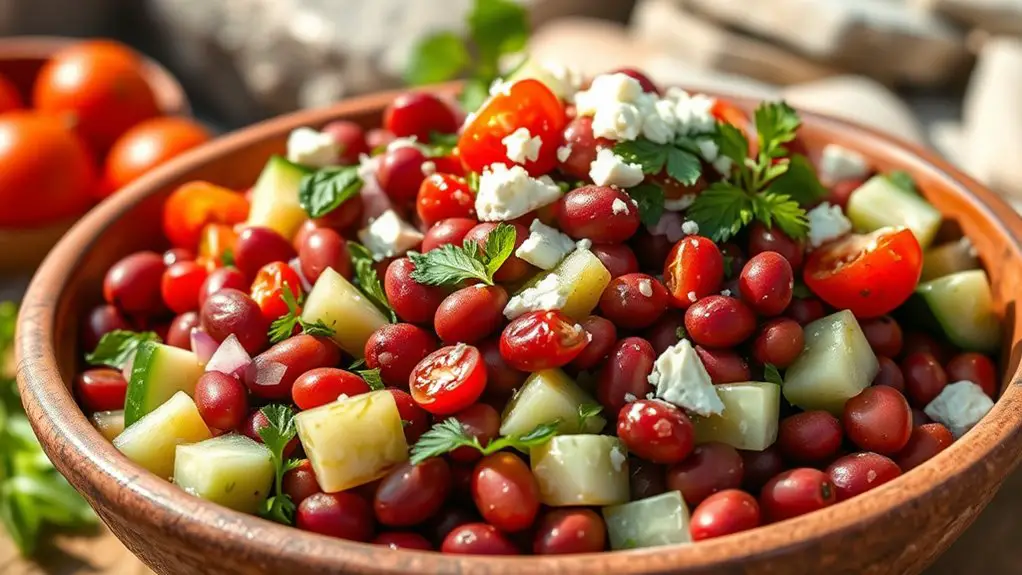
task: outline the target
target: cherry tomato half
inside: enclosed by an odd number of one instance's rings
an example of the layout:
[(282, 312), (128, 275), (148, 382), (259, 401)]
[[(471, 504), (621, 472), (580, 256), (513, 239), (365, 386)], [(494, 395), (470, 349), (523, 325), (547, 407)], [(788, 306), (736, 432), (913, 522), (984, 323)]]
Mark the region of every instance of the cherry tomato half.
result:
[(258, 304), (262, 314), (268, 321), (272, 321), (288, 313), (289, 309), (283, 299), (284, 285), (289, 288), (296, 301), (301, 297), (302, 290), (301, 281), (296, 272), (284, 262), (272, 262), (262, 267), (256, 275), (251, 287), (251, 297)]
[(245, 220), (248, 215), (249, 204), (243, 195), (226, 188), (202, 181), (193, 181), (185, 184), (176, 189), (165, 202), (163, 216), (163, 228), (166, 236), (174, 246), (194, 250), (198, 248), (203, 228), (209, 223), (236, 224)]
[(485, 364), (477, 347), (463, 344), (442, 348), (425, 357), (414, 369), (409, 378), (411, 396), (419, 406), (435, 415), (449, 415), (465, 409), (474, 403), (485, 389), (487, 377)]
[(848, 236), (844, 239), (825, 245), (810, 254), (803, 275), (806, 285), (825, 302), (838, 309), (850, 309), (858, 318), (871, 318), (886, 314), (905, 302), (915, 289), (922, 270), (922, 250), (913, 233), (905, 228), (883, 228), (869, 234)]
[(588, 343), (588, 336), (584, 329), (559, 310), (530, 312), (513, 320), (503, 331), (500, 340), (500, 352), (506, 363), (512, 367), (521, 371), (532, 372), (564, 366), (574, 359)]
[(464, 128), (458, 143), (464, 165), (471, 171), (482, 172), (484, 168), (496, 162), (511, 165), (503, 139), (520, 128), (526, 128), (532, 137), (539, 137), (542, 142), (536, 161), (526, 161), (524, 167), (533, 176), (542, 175), (552, 170), (557, 163), (556, 152), (561, 143), (562, 132), (567, 122), (564, 108), (558, 97), (539, 81), (532, 79), (525, 79), (513, 84), (504, 92), (496, 94), (479, 110), (472, 122)]

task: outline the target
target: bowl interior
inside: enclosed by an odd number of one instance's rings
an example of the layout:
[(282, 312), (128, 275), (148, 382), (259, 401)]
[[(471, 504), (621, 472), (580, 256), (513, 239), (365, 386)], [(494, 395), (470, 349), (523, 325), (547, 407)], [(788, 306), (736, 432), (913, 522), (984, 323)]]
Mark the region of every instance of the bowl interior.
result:
[[(556, 559), (487, 559), (391, 552), (303, 533), (228, 511), (191, 497), (127, 461), (89, 425), (66, 389), (81, 364), (77, 340), (81, 315), (99, 300), (104, 271), (115, 261), (135, 250), (164, 248), (159, 225), (162, 200), (178, 185), (197, 178), (240, 190), (250, 186), (271, 154), (282, 152), (288, 131), (302, 125), (316, 126), (341, 117), (373, 128), (392, 93), (345, 103), (325, 111), (304, 112), (267, 122), (200, 147), (148, 174), (93, 211), (60, 242), (32, 283), (19, 323), (20, 382), (29, 416), (58, 467), (112, 525), (137, 523), (140, 531), (153, 522), (195, 542), (213, 538), (225, 556), (223, 572), (260, 572), (269, 565), (301, 564), (312, 569), (374, 573), (450, 572), (479, 569), (489, 573), (520, 573), (524, 569), (538, 573), (709, 573), (722, 566), (748, 573), (774, 572), (743, 569), (798, 552), (808, 561), (858, 561), (865, 568), (871, 558), (887, 556), (890, 566), (920, 567), (942, 551), (979, 511), (1022, 454), (1018, 432), (1021, 420), (1018, 386), (1003, 385), (1017, 377), (1021, 328), (1016, 312), (1015, 288), (1022, 279), (1022, 221), (1003, 202), (928, 152), (839, 121), (806, 113), (803, 133), (810, 150), (832, 142), (861, 152), (880, 170), (905, 170), (913, 175), (924, 195), (971, 238), (989, 273), (997, 305), (1005, 318), (1005, 342), (1001, 359), (1003, 396), (993, 411), (967, 437), (916, 470), (861, 497), (785, 523), (702, 543), (696, 548), (674, 547)], [(908, 550), (904, 538), (892, 537), (877, 526), (911, 516), (911, 535), (931, 538)], [(916, 513), (927, 497), (943, 497), (956, 509), (954, 522), (942, 515), (918, 519)], [(149, 542), (124, 538), (131, 549), (153, 563), (160, 563)], [(845, 543), (852, 540), (870, 550), (860, 559), (849, 559)], [(231, 554), (262, 562), (255, 567), (234, 563)], [(986, 481), (981, 491), (969, 483), (979, 478)], [(266, 550), (253, 550), (253, 541), (262, 541)], [(755, 103), (737, 99), (747, 110)]]

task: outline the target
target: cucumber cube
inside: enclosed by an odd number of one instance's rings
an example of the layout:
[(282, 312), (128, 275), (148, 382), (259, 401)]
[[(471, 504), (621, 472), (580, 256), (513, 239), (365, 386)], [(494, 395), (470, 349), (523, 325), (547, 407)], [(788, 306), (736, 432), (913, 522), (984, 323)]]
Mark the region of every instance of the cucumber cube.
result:
[(780, 401), (780, 386), (772, 383), (760, 382), (746, 382), (740, 383), (716, 385), (716, 390), (725, 407), (723, 414), (692, 418), (696, 443), (721, 442), (742, 450), (762, 451), (774, 443), (777, 437)]
[(127, 389), (124, 413), (125, 423), (128, 427), (164, 403), (180, 390), (192, 396), (195, 386), (204, 370), (197, 357), (193, 352), (164, 344), (148, 341), (140, 345), (133, 361), (131, 374)]
[(271, 156), (252, 189), (250, 210), (246, 226), (263, 227), (272, 229), (288, 240), (292, 239), (302, 224), (308, 219), (308, 215), (299, 203), (298, 193), (301, 179), (311, 171), (306, 167), (295, 164), (280, 156)]
[(606, 424), (606, 420), (599, 416), (587, 418), (584, 429), (579, 429), (578, 424), (579, 405), (596, 403), (594, 399), (577, 385), (572, 379), (559, 369), (549, 369), (531, 374), (523, 386), (509, 403), (505, 411), (500, 429), (500, 435), (507, 435), (527, 433), (539, 425), (558, 419), (562, 420), (558, 430), (562, 433), (600, 433)]
[(905, 227), (911, 230), (924, 249), (931, 243), (942, 221), (942, 216), (932, 205), (919, 195), (895, 185), (885, 175), (877, 175), (866, 182), (851, 194), (845, 211), (857, 232), (871, 232), (884, 227)]
[(542, 503), (553, 507), (572, 506), (609, 505), (627, 502), (629, 498), (629, 473), (626, 449), (618, 438), (604, 435), (566, 435), (553, 437), (548, 443), (530, 449), (531, 467), (540, 489)]
[(192, 398), (183, 391), (179, 391), (166, 402), (131, 425), (113, 441), (115, 447), (130, 459), (142, 467), (163, 478), (170, 480), (174, 471), (177, 445), (199, 442), (211, 438), (211, 432), (201, 417)]
[(265, 446), (243, 435), (229, 434), (192, 444), (177, 446), (174, 473), (174, 482), (188, 493), (241, 512), (256, 513), (268, 495), (275, 477), (275, 471), (270, 452)]
[(302, 319), (311, 323), (320, 321), (334, 330), (333, 340), (347, 353), (357, 358), (363, 358), (366, 341), (378, 328), (388, 323), (388, 318), (350, 282), (331, 268), (327, 268), (322, 273), (308, 295), (303, 308)]
[(607, 526), (611, 549), (618, 550), (660, 546), (691, 542), (688, 508), (679, 491), (672, 491), (644, 499), (604, 508), (602, 512)]

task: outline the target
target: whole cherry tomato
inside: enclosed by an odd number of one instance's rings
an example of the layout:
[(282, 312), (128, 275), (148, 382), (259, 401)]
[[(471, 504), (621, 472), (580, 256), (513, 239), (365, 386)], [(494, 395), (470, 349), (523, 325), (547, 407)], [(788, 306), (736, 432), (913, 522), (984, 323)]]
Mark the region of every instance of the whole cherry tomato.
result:
[(0, 76), (0, 113), (23, 108), (24, 103), (17, 87), (6, 77)]
[(869, 234), (848, 236), (844, 239), (828, 244), (810, 254), (803, 275), (806, 285), (825, 302), (838, 309), (850, 309), (858, 318), (871, 318), (886, 314), (905, 302), (915, 289), (922, 270), (922, 250), (913, 233), (905, 228), (883, 228)]
[(203, 227), (198, 252), (198, 256), (208, 258), (222, 263), (228, 252), (233, 253), (238, 234), (232, 225), (216, 223), (210, 223)]
[(470, 124), (463, 129), (458, 145), (464, 165), (471, 171), (482, 172), (484, 168), (496, 162), (511, 165), (503, 139), (520, 128), (527, 129), (531, 137), (537, 137), (542, 141), (536, 160), (525, 162), (524, 167), (533, 176), (542, 175), (552, 170), (557, 163), (557, 148), (561, 145), (562, 133), (567, 121), (563, 105), (557, 96), (542, 83), (533, 79), (525, 79), (512, 84), (506, 91), (496, 94), (480, 109)]
[(71, 46), (55, 54), (41, 69), (35, 83), (33, 97), (35, 108), (42, 112), (58, 115), (71, 120), (76, 131), (99, 153), (106, 152), (116, 139), (137, 123), (156, 116), (160, 113), (154, 93), (145, 75), (143, 60), (128, 47), (109, 41), (86, 41)]
[(427, 356), (415, 367), (409, 378), (411, 396), (419, 406), (435, 415), (449, 415), (465, 409), (476, 401), (485, 389), (487, 378), (486, 366), (479, 351), (476, 347), (461, 343), (457, 345), (444, 347)]
[(423, 180), (418, 192), (416, 204), (417, 213), (424, 224), (431, 227), (435, 223), (448, 218), (475, 218), (474, 195), (464, 179), (447, 174), (436, 173)]
[(91, 203), (96, 183), (96, 175), (93, 160), (80, 139), (66, 129), (58, 118), (27, 111), (15, 111), (0, 117), (0, 192), (0, 226), (29, 226), (79, 214), (85, 211)]
[(233, 225), (244, 221), (248, 215), (249, 204), (243, 195), (226, 188), (202, 181), (193, 181), (180, 186), (169, 196), (164, 205), (163, 218), (163, 228), (166, 236), (174, 246), (194, 250), (199, 247), (202, 232), (208, 223), (216, 223)]
[(296, 272), (284, 262), (272, 262), (262, 267), (256, 275), (251, 287), (251, 297), (258, 304), (264, 318), (272, 321), (288, 313), (289, 309), (283, 299), (284, 287), (289, 288), (296, 301), (301, 297), (302, 292), (301, 281)]
[(107, 155), (100, 194), (104, 197), (126, 185), (154, 167), (180, 154), (209, 140), (211, 135), (205, 128), (193, 120), (181, 117), (159, 117), (141, 122), (128, 130), (116, 141)]

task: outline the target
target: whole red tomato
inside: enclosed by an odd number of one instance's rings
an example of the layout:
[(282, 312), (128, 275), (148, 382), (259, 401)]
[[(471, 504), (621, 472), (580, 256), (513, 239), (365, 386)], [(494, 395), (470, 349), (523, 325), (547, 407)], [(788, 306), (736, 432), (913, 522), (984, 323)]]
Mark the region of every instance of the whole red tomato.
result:
[(91, 204), (96, 182), (96, 174), (92, 158), (83, 143), (71, 132), (66, 129), (58, 118), (27, 111), (17, 111), (0, 116), (0, 180), (0, 226), (26, 227), (83, 213)]
[(104, 197), (126, 185), (154, 167), (185, 151), (209, 140), (211, 135), (203, 126), (191, 119), (179, 117), (157, 117), (142, 122), (129, 129), (114, 144), (106, 157), (102, 186), (99, 193)]
[(0, 113), (23, 108), (24, 104), (20, 93), (16, 86), (8, 79), (4, 76), (0, 76)]
[(155, 96), (144, 74), (144, 62), (135, 52), (123, 45), (109, 41), (87, 41), (76, 44), (58, 52), (41, 69), (34, 86), (33, 97), (34, 105), (39, 111), (57, 114), (68, 119), (79, 133), (98, 154), (109, 149), (115, 140), (135, 124), (160, 114)]

